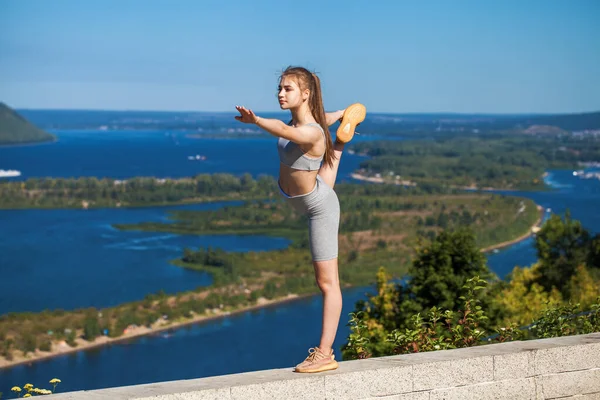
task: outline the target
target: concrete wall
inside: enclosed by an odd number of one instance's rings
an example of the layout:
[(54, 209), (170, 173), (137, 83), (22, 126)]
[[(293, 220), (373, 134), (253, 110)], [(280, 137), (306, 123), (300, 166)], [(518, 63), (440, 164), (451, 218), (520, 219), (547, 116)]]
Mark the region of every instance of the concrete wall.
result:
[(479, 347), (341, 362), (338, 370), (317, 374), (294, 374), (291, 368), (205, 378), (61, 394), (50, 396), (52, 400), (67, 399), (141, 399), (147, 400), (245, 399), (354, 399), (415, 400), (494, 399), (600, 399), (600, 333), (568, 337), (488, 345)]

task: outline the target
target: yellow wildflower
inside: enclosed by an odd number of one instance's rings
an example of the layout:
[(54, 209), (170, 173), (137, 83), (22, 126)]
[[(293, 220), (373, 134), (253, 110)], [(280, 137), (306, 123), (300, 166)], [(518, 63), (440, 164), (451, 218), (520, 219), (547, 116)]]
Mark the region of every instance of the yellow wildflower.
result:
[(25, 384), (23, 388), (27, 390), (33, 388), (33, 385), (29, 383), (28, 383), (26, 384)]
[(16, 392), (20, 392), (22, 391), (20, 387), (16, 386), (15, 385), (12, 389), (11, 387), (11, 391)]
[(32, 397), (31, 394), (28, 393), (24, 395), (23, 398)]
[(48, 382), (52, 384), (58, 383), (61, 383), (61, 380), (57, 378), (54, 378)]
[(41, 391), (40, 389), (40, 394), (45, 395), (52, 394), (52, 391), (47, 389), (42, 389)]

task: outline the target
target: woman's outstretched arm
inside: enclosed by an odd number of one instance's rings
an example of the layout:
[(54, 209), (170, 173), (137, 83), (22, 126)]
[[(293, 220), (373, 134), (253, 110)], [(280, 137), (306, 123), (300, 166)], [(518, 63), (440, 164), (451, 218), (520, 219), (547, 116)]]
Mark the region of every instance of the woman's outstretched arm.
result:
[(318, 128), (310, 126), (292, 127), (277, 119), (271, 119), (259, 117), (251, 110), (241, 106), (236, 106), (236, 108), (240, 113), (240, 115), (235, 117), (236, 120), (245, 123), (251, 123), (255, 124), (260, 128), (277, 137), (281, 137), (298, 144), (315, 144), (321, 137), (321, 133)]

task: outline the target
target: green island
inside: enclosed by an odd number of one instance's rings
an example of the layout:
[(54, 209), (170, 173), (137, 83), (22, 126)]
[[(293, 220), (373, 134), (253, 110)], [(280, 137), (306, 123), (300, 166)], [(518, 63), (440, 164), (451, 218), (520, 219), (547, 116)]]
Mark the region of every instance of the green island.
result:
[(359, 165), (361, 169), (357, 172), (360, 177), (377, 178), (381, 181), (392, 183), (409, 183), (418, 185), (437, 184), (443, 182), (451, 187), (479, 189), (532, 190), (545, 190), (542, 174), (549, 169), (573, 169), (580, 168), (579, 163), (596, 161), (600, 160), (600, 141), (597, 137), (551, 136), (501, 133), (493, 135), (439, 137), (434, 140), (383, 141), (363, 142), (355, 144), (352, 150), (370, 157)]
[(55, 136), (48, 133), (36, 127), (4, 103), (0, 102), (0, 145), (21, 144), (42, 142), (55, 140)]
[(94, 177), (72, 178), (30, 178), (23, 182), (13, 181), (0, 183), (0, 209), (59, 208), (96, 208), (152, 206), (183, 204), (217, 201), (225, 201), (259, 199), (273, 194), (276, 183), (272, 177), (263, 176), (255, 180), (248, 174), (238, 177), (228, 174), (203, 174), (191, 178), (173, 179), (160, 179), (149, 177), (138, 177), (126, 180), (100, 179)]

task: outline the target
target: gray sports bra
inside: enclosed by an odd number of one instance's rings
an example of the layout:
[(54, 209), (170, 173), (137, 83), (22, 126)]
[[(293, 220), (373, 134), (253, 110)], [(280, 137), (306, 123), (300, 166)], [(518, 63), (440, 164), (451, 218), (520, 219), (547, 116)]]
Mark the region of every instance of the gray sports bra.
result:
[[(299, 145), (287, 139), (279, 138), (278, 143), (278, 150), (280, 162), (293, 169), (309, 171), (318, 170), (320, 167), (323, 159), (323, 155), (317, 158), (308, 156), (300, 147)], [(308, 125), (313, 125), (318, 127), (325, 138), (325, 134), (323, 129), (318, 123), (309, 123)]]

